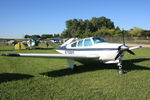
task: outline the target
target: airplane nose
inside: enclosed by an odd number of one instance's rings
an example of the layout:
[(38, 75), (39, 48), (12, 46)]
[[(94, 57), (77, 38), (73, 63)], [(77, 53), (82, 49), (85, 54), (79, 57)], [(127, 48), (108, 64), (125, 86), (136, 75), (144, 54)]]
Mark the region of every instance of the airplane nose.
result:
[(129, 47), (125, 45), (121, 45), (123, 46), (119, 46), (118, 49), (118, 53), (116, 57), (115, 56), (115, 60), (119, 58), (122, 54), (122, 53), (126, 51), (131, 54), (134, 55), (136, 54), (130, 50), (129, 51)]

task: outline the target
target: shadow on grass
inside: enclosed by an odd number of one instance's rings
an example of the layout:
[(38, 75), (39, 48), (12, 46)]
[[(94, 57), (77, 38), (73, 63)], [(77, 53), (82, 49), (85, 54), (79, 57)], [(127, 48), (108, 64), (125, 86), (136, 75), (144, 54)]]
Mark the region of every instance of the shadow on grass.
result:
[[(89, 66), (91, 65), (79, 65), (81, 66), (77, 66), (75, 70), (73, 70), (69, 68), (57, 70), (52, 71), (43, 73), (40, 74), (45, 75), (51, 77), (59, 77), (67, 75), (77, 74), (80, 73), (93, 71), (97, 70), (100, 70), (105, 69), (97, 65)], [(100, 64), (103, 66), (108, 66), (106, 65)]]
[(0, 75), (0, 83), (10, 81), (20, 80), (24, 79), (28, 79), (33, 77), (34, 76), (25, 74), (11, 73), (3, 73), (1, 74)]
[(137, 63), (145, 61), (150, 61), (150, 58), (142, 58), (138, 59), (124, 60), (123, 63), (124, 69), (129, 71), (136, 70), (150, 70), (150, 68), (148, 65), (147, 67), (135, 65), (134, 63)]
[[(51, 77), (59, 77), (67, 75), (77, 74), (80, 73), (93, 71), (98, 70), (110, 69), (114, 69), (118, 70), (118, 67), (114, 64), (106, 64), (108, 65), (104, 64), (96, 64), (92, 65), (86, 65), (76, 66), (78, 67), (74, 70), (72, 70), (69, 68), (58, 70), (51, 71), (49, 72), (42, 73), (40, 74), (45, 75)], [(128, 71), (137, 70), (150, 70), (150, 68), (148, 67), (140, 66), (133, 64), (135, 63), (145, 61), (150, 60), (150, 59), (142, 58), (143, 59), (138, 59), (124, 60), (123, 63), (123, 68)]]

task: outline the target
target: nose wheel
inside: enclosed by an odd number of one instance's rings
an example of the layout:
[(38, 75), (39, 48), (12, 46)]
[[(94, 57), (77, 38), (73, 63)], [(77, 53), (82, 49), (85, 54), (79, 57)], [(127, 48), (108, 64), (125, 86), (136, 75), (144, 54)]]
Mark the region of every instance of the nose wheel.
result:
[(123, 67), (120, 61), (117, 65), (119, 68), (118, 73), (121, 74), (123, 74), (127, 72), (123, 70)]
[(122, 65), (118, 63), (119, 70), (118, 71), (119, 74), (123, 74), (123, 72)]

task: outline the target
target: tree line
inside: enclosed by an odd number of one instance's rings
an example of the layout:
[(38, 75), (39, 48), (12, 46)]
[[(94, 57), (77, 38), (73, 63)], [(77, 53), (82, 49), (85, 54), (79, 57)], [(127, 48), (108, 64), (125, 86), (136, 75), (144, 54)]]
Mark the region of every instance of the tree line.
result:
[(92, 19), (88, 20), (77, 19), (73, 19), (66, 21), (66, 29), (61, 33), (62, 37), (89, 37), (93, 36), (106, 37), (117, 37), (121, 36), (123, 32), (124, 32), (126, 36), (131, 37), (150, 37), (150, 30), (144, 30), (140, 28), (136, 27), (131, 28), (133, 29), (127, 30), (121, 30), (117, 25), (115, 28), (114, 22), (107, 18), (103, 16), (98, 18), (94, 17)]
[(52, 38), (59, 38), (60, 36), (60, 34), (48, 34), (36, 35), (27, 35), (27, 34), (23, 37), (27, 39), (28, 38), (34, 38), (32, 39), (37, 38), (43, 39)]
[[(38, 35), (33, 35), (30, 37), (39, 37), (43, 39), (48, 38), (53, 38), (60, 37), (65, 38), (76, 37), (81, 38), (94, 36), (103, 37), (118, 37), (122, 36), (123, 31), (125, 35), (125, 36), (130, 37), (150, 37), (150, 30), (144, 30), (140, 28), (136, 27), (131, 28), (133, 29), (127, 30), (123, 30), (121, 29), (117, 26), (115, 26), (113, 21), (110, 20), (112, 19), (107, 18), (103, 16), (101, 17), (97, 17), (99, 18), (93, 17), (89, 20), (87, 18), (86, 20), (80, 19), (71, 19), (66, 21), (66, 29), (60, 34), (53, 34), (55, 35), (49, 34), (44, 34), (40, 36)], [(27, 35), (24, 37), (26, 38), (29, 36)]]

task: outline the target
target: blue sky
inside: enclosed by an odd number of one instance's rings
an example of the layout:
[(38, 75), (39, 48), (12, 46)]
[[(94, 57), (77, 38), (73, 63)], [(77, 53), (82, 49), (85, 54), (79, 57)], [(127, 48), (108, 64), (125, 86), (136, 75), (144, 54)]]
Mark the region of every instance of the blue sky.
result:
[(26, 34), (47, 34), (60, 33), (66, 28), (65, 25), (65, 21), (71, 19), (75, 18), (80, 19), (90, 19), (93, 17), (99, 17), (104, 16), (111, 19), (115, 24), (115, 26), (119, 26), (120, 28), (129, 29), (136, 27), (149, 30), (150, 28), (150, 0), (0, 0), (0, 38), (21, 38)]

